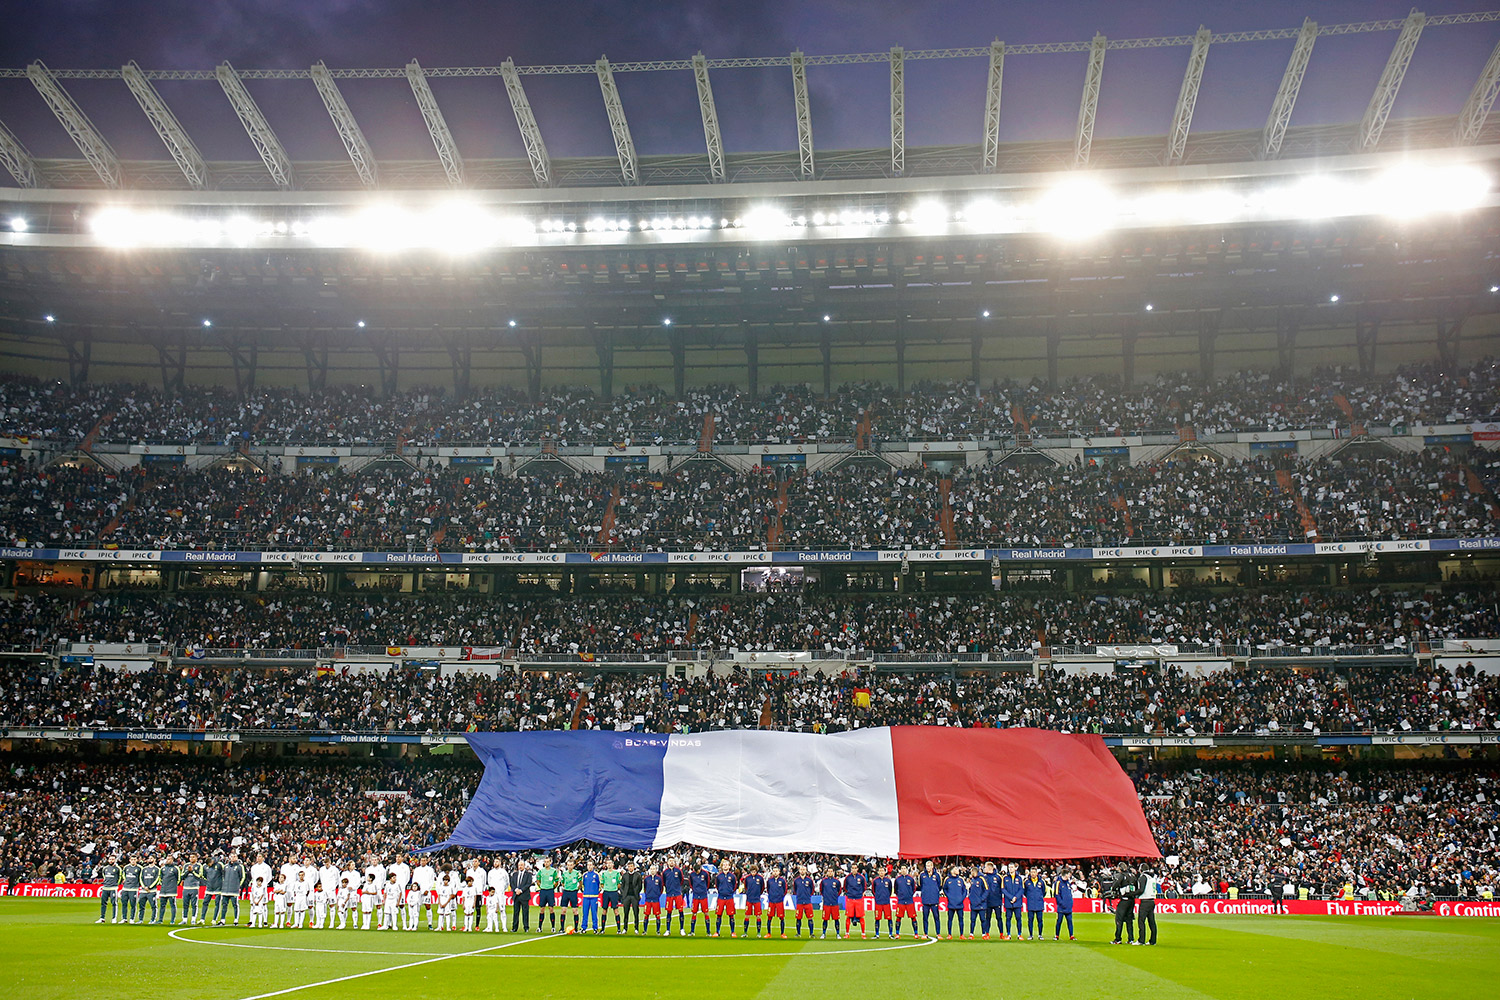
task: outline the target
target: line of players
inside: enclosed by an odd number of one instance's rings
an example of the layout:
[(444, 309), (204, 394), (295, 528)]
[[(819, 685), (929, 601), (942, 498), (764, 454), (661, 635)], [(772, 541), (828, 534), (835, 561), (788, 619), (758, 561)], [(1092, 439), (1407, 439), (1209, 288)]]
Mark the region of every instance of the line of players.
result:
[[(249, 927), (417, 930), (424, 921), (429, 929), (474, 931), (505, 932), (513, 929), (507, 899), (513, 897), (515, 931), (531, 932), (530, 896), (535, 890), (539, 933), (604, 933), (612, 915), (616, 932), (671, 934), (674, 913), (680, 936), (696, 935), (700, 913), (708, 936), (720, 936), (727, 915), (729, 937), (736, 936), (737, 894), (746, 898), (740, 933), (749, 937), (753, 918), (756, 935), (787, 937), (787, 907), (792, 908), (794, 934), (826, 937), (830, 921), (837, 937), (881, 935), (881, 920), (890, 936), (899, 939), (904, 920), (910, 918), (912, 934), (931, 938), (989, 938), (992, 922), (1001, 939), (1024, 939), (1028, 940), (1045, 938), (1045, 900), (1050, 890), (1057, 903), (1053, 939), (1059, 941), (1064, 922), (1073, 941), (1073, 901), (1078, 881), (1065, 869), (1044, 881), (1036, 867), (1022, 874), (1013, 863), (999, 870), (994, 862), (939, 870), (930, 860), (924, 866), (872, 871), (857, 864), (819, 873), (817, 867), (744, 864), (744, 870), (670, 855), (643, 871), (635, 861), (570, 857), (557, 868), (547, 859), (508, 870), (500, 859), (473, 858), (442, 871), (416, 856), (387, 865), (370, 855), (357, 868), (350, 859), (288, 861), (274, 871), (261, 854), (247, 870), (234, 853), (201, 863), (195, 854), (179, 866), (176, 857), (112, 859), (102, 868), (100, 923), (114, 898), (121, 902), (113, 922), (163, 923), (171, 906), (172, 923), (239, 924), (240, 887), (248, 885)], [(175, 906), (179, 885), (184, 899), (181, 919)], [(871, 928), (866, 921), (866, 895), (872, 899)], [(200, 885), (206, 892), (201, 906), (197, 906)]]

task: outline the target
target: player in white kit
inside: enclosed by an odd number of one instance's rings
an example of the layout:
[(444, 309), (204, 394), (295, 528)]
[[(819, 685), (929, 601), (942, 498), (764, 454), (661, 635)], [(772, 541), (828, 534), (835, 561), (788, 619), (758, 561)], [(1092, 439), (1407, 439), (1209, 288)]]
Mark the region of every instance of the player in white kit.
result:
[[(358, 894), (357, 884), (347, 877), (341, 877), (336, 896), (336, 904), (338, 928), (345, 929), (351, 912), (357, 906)], [(357, 928), (357, 919), (354, 924)]]
[(374, 876), (371, 872), (365, 876), (365, 881), (361, 884), (359, 897), (362, 925), (362, 929), (367, 930), (371, 929), (373, 914), (382, 888), (376, 881)]
[(405, 930), (418, 930), (418, 922), (419, 912), (424, 894), (414, 881), (406, 885), (403, 895), (405, 908)]
[(273, 915), (272, 926), (278, 928), (285, 926), (288, 919), (288, 896), (289, 888), (283, 875), (270, 890)]
[(435, 890), (437, 899), (437, 930), (456, 930), (455, 914), (458, 896), (462, 888), (456, 880), (456, 873), (448, 873), (439, 877)]
[[(422, 864), (415, 868), (412, 873), (413, 883), (420, 889), (419, 907), (426, 911), (427, 925), (429, 930), (433, 929), (434, 921), (435, 899), (434, 892), (437, 881), (437, 874), (434, 868), (424, 860)], [(410, 929), (417, 929), (414, 922)]]
[(315, 925), (319, 930), (331, 925), (330, 912), (335, 905), (340, 880), (342, 876), (340, 868), (326, 859), (318, 871), (317, 891), (314, 898), (315, 904)]
[(264, 878), (256, 878), (250, 889), (249, 901), (250, 905), (250, 918), (249, 927), (254, 928), (263, 928), (267, 926), (270, 889), (265, 882)]
[(397, 875), (393, 871), (388, 877), (387, 881), (382, 891), (382, 909), (380, 921), (380, 930), (392, 931), (398, 929), (398, 918), (400, 914), (402, 895)]
[(507, 909), (507, 894), (510, 887), (509, 874), (501, 865), (501, 860), (498, 856), (493, 860), (496, 866), (488, 870), (486, 880), (486, 932), (504, 932), (508, 930)]
[(305, 868), (299, 874), (299, 878), (291, 887), (292, 926), (301, 929), (307, 925), (307, 914), (315, 891), (315, 887)]

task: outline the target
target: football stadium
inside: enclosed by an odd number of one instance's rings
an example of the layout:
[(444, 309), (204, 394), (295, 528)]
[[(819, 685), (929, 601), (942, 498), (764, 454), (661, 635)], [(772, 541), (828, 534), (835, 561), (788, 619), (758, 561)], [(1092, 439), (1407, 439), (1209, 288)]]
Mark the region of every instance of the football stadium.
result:
[(603, 3), (143, 4), (112, 1), (9, 12), (0, 56), (0, 995), (31, 1000), (341, 1000), (352, 997), (797, 997), (832, 988), (872, 997), (1466, 998), (1493, 993), (1500, 956), (1500, 121), (1500, 10), (1420, 10), (1385, 2), (1109, 5)]

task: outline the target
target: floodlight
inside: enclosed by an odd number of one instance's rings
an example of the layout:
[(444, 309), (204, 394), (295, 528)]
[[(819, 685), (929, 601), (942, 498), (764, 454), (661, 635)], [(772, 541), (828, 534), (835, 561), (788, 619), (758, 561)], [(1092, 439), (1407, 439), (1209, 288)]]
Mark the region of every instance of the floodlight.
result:
[(14, 217), (10, 219), (10, 226), (13, 232), (20, 233), (24, 233), (28, 231), (29, 225), (26, 219), (21, 217)]

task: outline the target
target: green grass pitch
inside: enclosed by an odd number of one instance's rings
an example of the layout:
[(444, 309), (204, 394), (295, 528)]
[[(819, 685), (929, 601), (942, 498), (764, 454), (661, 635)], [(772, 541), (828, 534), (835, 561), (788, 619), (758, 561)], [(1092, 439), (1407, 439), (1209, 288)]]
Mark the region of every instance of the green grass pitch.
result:
[(1080, 915), (1077, 942), (1017, 942), (818, 941), (630, 936), (549, 937), (468, 933), (183, 929), (173, 938), (164, 927), (96, 925), (97, 903), (58, 899), (4, 899), (0, 901), (0, 997), (33, 1000), (100, 997), (109, 1000), (246, 1000), (281, 996), (297, 1000), (532, 997), (543, 998), (733, 998), (814, 996), (1028, 998), (1215, 998), (1468, 1000), (1492, 996), (1500, 973), (1500, 918), (1200, 916), (1160, 918), (1161, 944), (1155, 948), (1111, 946), (1112, 919)]

